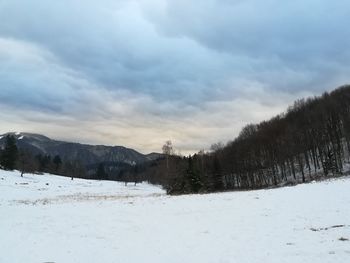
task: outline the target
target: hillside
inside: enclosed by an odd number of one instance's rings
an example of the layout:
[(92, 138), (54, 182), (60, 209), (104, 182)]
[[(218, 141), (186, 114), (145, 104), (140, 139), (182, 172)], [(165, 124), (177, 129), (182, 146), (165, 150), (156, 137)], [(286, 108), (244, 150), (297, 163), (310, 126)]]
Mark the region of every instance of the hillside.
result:
[(95, 173), (98, 165), (99, 164), (104, 162), (106, 170), (111, 174), (117, 174), (121, 169), (138, 164), (140, 164), (159, 158), (160, 155), (156, 153), (152, 153), (147, 155), (142, 154), (132, 149), (120, 146), (116, 146), (90, 145), (54, 140), (42, 135), (29, 133), (8, 133), (0, 136), (0, 147), (4, 144), (6, 135), (13, 135), (16, 139), (18, 148), (29, 152), (34, 156), (39, 155), (49, 155), (52, 157), (59, 155), (63, 160), (74, 161), (79, 161), (86, 168), (88, 173)]
[(246, 125), (237, 137), (225, 144), (221, 143), (216, 144), (211, 152), (206, 153), (202, 152), (186, 158), (170, 157), (167, 164), (161, 163), (156, 170), (152, 167), (148, 172), (148, 176), (161, 172), (169, 177), (163, 176), (168, 193), (175, 194), (224, 191), (228, 190), (257, 189), (291, 185), (341, 176), (350, 173), (350, 86), (346, 85), (331, 92), (326, 92), (321, 96), (309, 98), (301, 98), (283, 112), (272, 118), (259, 123)]
[(277, 189), (204, 195), (168, 196), (158, 187), (142, 184), (135, 186), (131, 184), (126, 187), (121, 183), (83, 180), (77, 179), (72, 181), (68, 178), (49, 175), (26, 175), (22, 179), (17, 172), (0, 171), (0, 226), (2, 238), (0, 238), (0, 262), (22, 263), (53, 262), (71, 263), (76, 262), (166, 262), (170, 263), (187, 262), (243, 262), (255, 263), (266, 262), (303, 263), (348, 262), (350, 254), (349, 244), (350, 232), (350, 178), (344, 178)]

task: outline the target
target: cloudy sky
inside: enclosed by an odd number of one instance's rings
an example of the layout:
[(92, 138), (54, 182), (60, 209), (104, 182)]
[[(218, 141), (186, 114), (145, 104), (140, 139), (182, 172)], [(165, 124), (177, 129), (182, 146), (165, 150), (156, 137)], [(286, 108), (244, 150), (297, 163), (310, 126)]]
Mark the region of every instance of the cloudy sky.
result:
[(168, 0), (0, 0), (0, 133), (11, 131), (23, 131), (41, 133), (54, 138), (96, 144), (123, 145), (144, 152), (159, 151), (165, 140), (171, 139), (177, 150), (186, 153), (208, 148), (214, 142), (232, 140), (245, 124), (258, 122), (281, 112), (298, 97), (318, 95), (325, 91), (350, 82), (350, 2), (346, 0), (331, 1), (325, 0)]

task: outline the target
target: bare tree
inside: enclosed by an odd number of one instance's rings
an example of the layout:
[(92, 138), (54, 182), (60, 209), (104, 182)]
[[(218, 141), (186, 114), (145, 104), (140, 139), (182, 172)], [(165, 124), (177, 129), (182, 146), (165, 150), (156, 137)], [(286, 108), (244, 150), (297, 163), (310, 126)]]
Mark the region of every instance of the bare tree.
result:
[(174, 151), (173, 146), (171, 140), (167, 140), (169, 141), (166, 141), (162, 148), (162, 151), (166, 158), (166, 162), (167, 170), (169, 169), (169, 156), (173, 154)]
[(215, 143), (211, 145), (210, 150), (214, 152), (221, 150), (224, 148), (224, 144), (221, 142), (217, 142), (219, 143)]
[(18, 158), (17, 164), (18, 168), (21, 172), (21, 177), (23, 177), (23, 174), (28, 173), (33, 173), (37, 171), (39, 167), (39, 165), (37, 161), (29, 152), (25, 151), (20, 151)]

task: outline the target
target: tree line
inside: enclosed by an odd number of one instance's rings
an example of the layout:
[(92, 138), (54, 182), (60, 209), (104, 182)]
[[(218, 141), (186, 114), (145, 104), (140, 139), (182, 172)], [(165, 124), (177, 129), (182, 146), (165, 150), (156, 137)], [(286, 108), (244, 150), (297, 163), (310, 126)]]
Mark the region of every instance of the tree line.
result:
[(124, 163), (118, 163), (104, 162), (98, 163), (88, 166), (84, 165), (80, 160), (72, 160), (62, 159), (60, 155), (56, 155), (52, 156), (47, 154), (34, 154), (29, 150), (17, 147), (17, 142), (15, 136), (8, 134), (5, 139), (5, 142), (2, 148), (0, 148), (0, 168), (6, 170), (17, 170), (21, 172), (21, 176), (26, 173), (47, 173), (65, 176), (73, 178), (79, 178), (101, 180), (109, 180), (122, 181), (126, 183), (132, 182), (136, 184), (141, 180), (138, 175), (139, 167)]
[(138, 168), (130, 169), (131, 165), (120, 163), (117, 164), (105, 162), (95, 164), (91, 167), (88, 167), (79, 160), (70, 160), (63, 158), (59, 155), (52, 156), (48, 154), (35, 154), (29, 150), (17, 147), (17, 142), (15, 136), (8, 134), (5, 139), (4, 146), (0, 150), (0, 168), (6, 170), (17, 170), (21, 172), (21, 176), (26, 173), (48, 173), (70, 177), (73, 181), (73, 178), (78, 178), (102, 180), (113, 180), (129, 182), (140, 182), (136, 179), (136, 175), (133, 171)]
[(42, 154), (33, 155), (33, 153), (27, 150), (18, 148), (16, 142), (16, 138), (12, 135), (8, 134), (5, 139), (5, 143), (2, 149), (0, 149), (0, 168), (11, 171), (16, 169), (20, 171), (22, 176), (26, 173), (49, 173), (59, 175), (68, 176), (72, 178), (77, 177), (82, 178), (86, 176), (86, 172), (84, 166), (78, 161), (74, 161), (62, 160), (60, 156), (58, 155), (53, 156)]
[(329, 177), (333, 177), (341, 175), (348, 171), (350, 151), (350, 86), (343, 86), (330, 93), (325, 93), (319, 97), (298, 100), (283, 113), (269, 120), (256, 124), (250, 124), (244, 127), (236, 139), (224, 145), (220, 143), (214, 145), (212, 151), (206, 153), (202, 151), (191, 156), (181, 157), (165, 151), (163, 159), (157, 161), (142, 171), (140, 176), (150, 181), (164, 185), (169, 194), (176, 194), (232, 190), (255, 189), (295, 184)]

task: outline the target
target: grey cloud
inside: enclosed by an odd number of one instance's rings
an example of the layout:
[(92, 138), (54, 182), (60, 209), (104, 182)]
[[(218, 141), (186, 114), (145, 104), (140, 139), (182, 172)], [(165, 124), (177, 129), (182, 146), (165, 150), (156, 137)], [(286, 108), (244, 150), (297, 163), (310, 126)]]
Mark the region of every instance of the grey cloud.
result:
[(213, 0), (196, 1), (192, 0), (79, 0), (75, 1), (19, 0), (2, 0), (0, 4), (0, 104), (2, 111), (13, 115), (9, 121), (2, 112), (2, 127), (13, 127), (60, 136), (65, 128), (70, 135), (88, 142), (109, 143), (118, 142), (141, 150), (154, 151), (169, 137), (185, 152), (195, 151), (201, 144), (208, 148), (208, 142), (232, 139), (244, 124), (265, 119), (281, 111), (296, 97), (318, 94), (325, 90), (348, 82), (350, 68), (349, 33), (347, 26), (350, 4), (343, 0), (335, 2), (317, 0), (303, 1)]
[[(37, 0), (24, 3), (20, 1), (5, 1), (0, 11), (0, 15), (7, 22), (0, 26), (0, 33), (8, 37), (13, 37), (40, 44), (52, 52), (67, 65), (77, 71), (84, 73), (91, 81), (100, 83), (103, 87), (113, 89), (125, 88), (132, 90), (146, 92), (162, 99), (170, 96), (177, 99), (185, 97), (186, 93), (190, 91), (197, 93), (197, 89), (207, 89), (210, 84), (210, 80), (221, 79), (227, 70), (224, 65), (228, 63), (217, 54), (198, 45), (190, 39), (170, 39), (158, 35), (151, 23), (144, 19), (136, 1), (119, 1), (116, 7), (112, 1), (92, 1), (84, 2), (60, 1), (60, 4)], [(34, 9), (28, 14), (28, 10), (34, 3), (41, 8)], [(188, 89), (188, 86), (193, 84), (196, 88)]]
[[(248, 79), (254, 79), (267, 84), (275, 89), (283, 89), (287, 91), (311, 89), (317, 91), (323, 83), (322, 89), (338, 83), (336, 78), (343, 78), (345, 72), (338, 72), (338, 67), (346, 68), (348, 73), (350, 54), (347, 47), (350, 43), (350, 32), (347, 26), (350, 13), (350, 5), (348, 1), (322, 1), (318, 0), (308, 1), (279, 1), (275, 0), (263, 1), (252, 0), (242, 1), (233, 1), (205, 0), (200, 3), (194, 1), (176, 0), (168, 0), (160, 9), (150, 10), (145, 7), (148, 12), (148, 17), (154, 24), (160, 33), (174, 37), (188, 37), (211, 49), (227, 53), (234, 59), (240, 53), (242, 61), (254, 58), (260, 62), (252, 65), (251, 72), (245, 72)], [(294, 79), (288, 86), (279, 83), (281, 78)], [(311, 81), (304, 77), (294, 78), (304, 72), (310, 73)], [(332, 80), (325, 83), (323, 78), (325, 74)], [(331, 69), (335, 66), (336, 70)]]
[(229, 52), (243, 51), (250, 55), (276, 54), (282, 56), (288, 54), (287, 58), (292, 59), (307, 55), (311, 57), (314, 55), (319, 56), (319, 51), (323, 51), (325, 55), (336, 55), (334, 43), (338, 47), (347, 47), (343, 40), (348, 41), (349, 33), (347, 29), (347, 23), (350, 12), (348, 1), (342, 0), (336, 2), (315, 0), (307, 1), (298, 0), (281, 2), (276, 0), (260, 1), (255, 0), (235, 1), (205, 0), (199, 5), (196, 1), (174, 0), (166, 0), (167, 6), (157, 13), (153, 12), (151, 17), (158, 29), (170, 35), (177, 36), (188, 36), (212, 48)]

